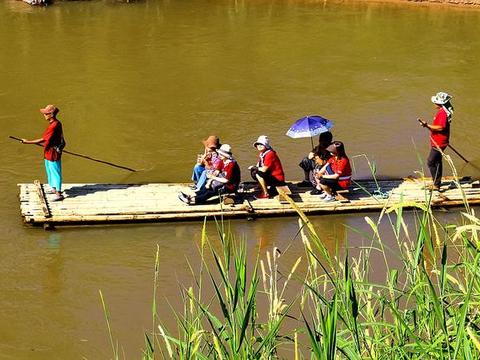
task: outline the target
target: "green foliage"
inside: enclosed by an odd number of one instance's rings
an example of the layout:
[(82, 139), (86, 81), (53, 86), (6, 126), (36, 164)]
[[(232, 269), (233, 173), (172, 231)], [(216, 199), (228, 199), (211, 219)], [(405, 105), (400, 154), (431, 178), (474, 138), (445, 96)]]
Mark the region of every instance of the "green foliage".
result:
[[(365, 217), (371, 231), (359, 232), (371, 245), (359, 249), (347, 248), (342, 255), (329, 253), (307, 217), (288, 199), (299, 215), (300, 234), (304, 245), (305, 273), (302, 279), (295, 274), (302, 258), (297, 260), (287, 274), (280, 272), (281, 254), (277, 249), (258, 256), (253, 264), (248, 264), (245, 241), (236, 241), (222, 221), (217, 228), (220, 245), (209, 241), (204, 223), (200, 245), (201, 265), (195, 276), (195, 286), (182, 289), (183, 312), (174, 312), (177, 322), (177, 332), (166, 330), (156, 315), (156, 291), (159, 268), (157, 251), (154, 276), (154, 296), (152, 308), (152, 332), (145, 335), (144, 360), (165, 358), (188, 359), (273, 359), (279, 358), (312, 359), (480, 359), (480, 241), (478, 236), (480, 221), (468, 206), (463, 214), (464, 223), (460, 225), (446, 225), (438, 223), (427, 201), (414, 212), (414, 226), (405, 222), (402, 203), (383, 210), (376, 221)], [(377, 261), (379, 253), (386, 271), (384, 281), (372, 281), (372, 264)], [(379, 227), (381, 222), (390, 224), (396, 245), (385, 246)], [(114, 359), (118, 359), (118, 348), (113, 339), (107, 308), (101, 294)], [(293, 280), (302, 290), (298, 296), (286, 299), (286, 290)], [(393, 269), (386, 259), (394, 254), (398, 256), (401, 266)], [(204, 293), (214, 294), (206, 299)], [(352, 249), (358, 255), (351, 257)]]

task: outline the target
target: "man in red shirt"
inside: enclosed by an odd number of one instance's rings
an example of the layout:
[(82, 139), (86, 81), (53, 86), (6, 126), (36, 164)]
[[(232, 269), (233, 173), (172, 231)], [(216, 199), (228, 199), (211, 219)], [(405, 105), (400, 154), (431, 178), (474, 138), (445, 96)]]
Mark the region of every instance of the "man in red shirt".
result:
[(444, 92), (440, 92), (430, 98), (438, 110), (431, 125), (420, 119), (418, 120), (422, 126), (430, 130), (430, 140), (431, 148), (429, 156), (427, 160), (427, 164), (432, 177), (433, 183), (430, 189), (438, 191), (440, 188), (443, 170), (442, 161), (442, 154), (443, 152), (449, 144), (451, 118), (453, 114), (453, 107), (450, 102), (452, 96)]
[[(251, 166), (248, 168), (251, 172), (252, 178), (259, 183), (262, 193), (255, 197), (261, 199), (268, 198), (272, 195), (276, 195), (276, 191), (275, 186), (280, 186), (285, 185), (285, 177), (282, 165), (276, 152), (270, 146), (268, 137), (262, 134), (253, 145), (259, 152), (259, 160), (256, 166)], [(268, 186), (272, 187), (269, 194)]]
[(42, 137), (38, 139), (32, 140), (22, 139), (22, 143), (27, 144), (41, 144), (44, 148), (44, 161), (48, 182), (51, 188), (51, 192), (56, 195), (53, 201), (62, 201), (64, 198), (61, 192), (62, 181), (61, 158), (62, 150), (65, 144), (63, 134), (62, 124), (56, 119), (59, 109), (53, 105), (48, 105), (40, 111), (49, 124)]

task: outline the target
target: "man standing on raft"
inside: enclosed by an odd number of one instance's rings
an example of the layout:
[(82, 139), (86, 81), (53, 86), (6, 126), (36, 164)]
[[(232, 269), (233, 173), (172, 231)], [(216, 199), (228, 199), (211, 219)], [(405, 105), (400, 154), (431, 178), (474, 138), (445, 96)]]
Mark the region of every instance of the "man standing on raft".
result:
[(450, 124), (454, 109), (450, 101), (452, 96), (444, 92), (438, 92), (436, 95), (431, 97), (431, 101), (436, 105), (437, 112), (431, 125), (421, 119), (416, 119), (420, 122), (421, 126), (430, 130), (430, 140), (431, 148), (427, 163), (434, 184), (428, 189), (437, 191), (440, 190), (443, 169), (442, 164), (442, 154), (443, 152), (449, 144), (450, 130)]
[(57, 196), (52, 201), (62, 201), (64, 198), (61, 192), (62, 180), (61, 157), (62, 150), (65, 145), (63, 134), (62, 124), (56, 119), (59, 109), (53, 105), (48, 105), (40, 111), (49, 124), (42, 137), (38, 139), (32, 140), (22, 139), (22, 143), (27, 144), (41, 144), (44, 148), (44, 161), (48, 182), (51, 188), (51, 193), (53, 193)]

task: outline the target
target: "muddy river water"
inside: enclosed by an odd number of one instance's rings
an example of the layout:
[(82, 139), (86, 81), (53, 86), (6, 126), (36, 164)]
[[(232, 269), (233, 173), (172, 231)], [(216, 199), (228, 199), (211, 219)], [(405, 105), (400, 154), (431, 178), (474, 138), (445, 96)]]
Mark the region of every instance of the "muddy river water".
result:
[[(403, 177), (420, 170), (428, 150), (427, 135), (417, 124), (416, 117), (431, 118), (434, 110), (429, 97), (441, 89), (453, 93), (456, 111), (452, 128), (452, 144), (472, 161), (480, 158), (478, 145), (480, 58), (480, 11), (451, 7), (327, 1), (146, 1), (129, 4), (102, 1), (66, 2), (46, 8), (33, 8), (15, 0), (0, 1), (0, 148), (2, 153), (0, 187), (0, 359), (104, 359), (112, 356), (98, 290), (102, 290), (112, 314), (112, 327), (127, 358), (139, 358), (144, 343), (143, 332), (149, 328), (154, 256), (157, 244), (160, 248), (159, 313), (167, 324), (174, 324), (168, 302), (179, 305), (179, 284), (192, 282), (186, 260), (197, 266), (201, 222), (64, 228), (51, 233), (21, 224), (16, 184), (44, 178), (40, 149), (16, 143), (7, 136), (39, 138), (46, 124), (37, 109), (52, 102), (61, 109), (59, 117), (63, 122), (69, 150), (143, 170), (135, 174), (80, 159), (64, 156), (64, 182), (173, 182), (188, 181), (195, 156), (202, 148), (200, 140), (214, 133), (231, 146), (246, 179), (246, 167), (255, 162), (256, 153), (251, 144), (259, 134), (268, 134), (283, 162), (288, 179), (302, 179), (297, 163), (310, 147), (309, 139), (289, 139), (284, 133), (297, 118), (316, 113), (334, 121), (333, 136), (343, 141), (354, 164), (356, 177), (368, 177), (369, 169), (362, 153), (375, 163), (378, 176)], [(284, 251), (286, 264), (303, 252), (295, 217), (253, 221), (239, 220), (231, 221), (233, 232), (246, 239), (251, 256), (277, 246)], [(361, 245), (363, 239), (350, 228), (367, 229), (363, 214), (316, 217), (312, 219), (329, 248)], [(472, 170), (451, 154), (461, 173), (470, 175)], [(442, 215), (449, 221), (459, 221), (458, 212)], [(208, 224), (208, 230), (215, 235), (215, 224)]]

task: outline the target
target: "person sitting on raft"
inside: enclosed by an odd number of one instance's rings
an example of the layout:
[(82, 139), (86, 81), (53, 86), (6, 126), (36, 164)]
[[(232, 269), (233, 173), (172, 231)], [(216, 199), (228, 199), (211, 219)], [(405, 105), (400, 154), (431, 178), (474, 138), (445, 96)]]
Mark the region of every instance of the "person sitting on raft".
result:
[(207, 176), (206, 177), (208, 171), (214, 171), (220, 164), (220, 159), (216, 152), (216, 151), (220, 146), (220, 142), (218, 136), (212, 135), (206, 139), (202, 141), (204, 145), (205, 149), (203, 154), (199, 155), (197, 159), (197, 163), (193, 169), (192, 180), (194, 183), (192, 186), (193, 189), (200, 189), (204, 184), (206, 182)]
[(316, 163), (314, 159), (314, 154), (319, 154), (323, 158), (330, 156), (326, 148), (332, 143), (333, 137), (331, 132), (327, 131), (319, 135), (319, 142), (317, 146), (305, 157), (300, 161), (299, 166), (304, 170), (304, 180), (296, 185), (302, 187), (311, 187), (315, 185), (314, 182), (313, 171), (316, 166)]
[(224, 193), (234, 193), (237, 191), (241, 178), (240, 169), (237, 162), (234, 158), (231, 150), (231, 146), (227, 144), (223, 144), (216, 152), (221, 160), (222, 166), (218, 170), (218, 175), (215, 173), (207, 173), (207, 182), (198, 190), (193, 197), (182, 192), (179, 195), (179, 199), (189, 205), (202, 204), (212, 197)]
[[(321, 171), (322, 173), (320, 180), (320, 186), (324, 193), (320, 195), (324, 202), (329, 202), (335, 201), (335, 195), (337, 191), (347, 189), (351, 183), (352, 172), (349, 160), (345, 152), (344, 145), (341, 141), (334, 141), (327, 149), (332, 155), (324, 166)], [(328, 167), (330, 166), (332, 174), (329, 174)]]
[(328, 161), (332, 156), (328, 151), (315, 151), (313, 155), (313, 159), (315, 163), (315, 166), (312, 172), (312, 179), (311, 181), (314, 189), (310, 191), (310, 195), (320, 195), (324, 194), (324, 193), (320, 185), (320, 180), (324, 174), (333, 175), (334, 173)]
[(251, 176), (260, 185), (262, 192), (255, 197), (258, 199), (267, 199), (277, 194), (275, 187), (285, 185), (285, 177), (282, 165), (277, 154), (270, 145), (268, 137), (265, 135), (261, 135), (253, 145), (259, 152), (259, 157), (257, 165), (248, 168), (251, 172)]

